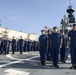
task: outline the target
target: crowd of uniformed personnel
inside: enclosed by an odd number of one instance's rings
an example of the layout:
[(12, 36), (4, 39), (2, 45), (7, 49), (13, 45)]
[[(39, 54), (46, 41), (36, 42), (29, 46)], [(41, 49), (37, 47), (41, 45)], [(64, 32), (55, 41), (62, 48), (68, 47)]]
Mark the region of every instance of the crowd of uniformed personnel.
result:
[(16, 40), (14, 36), (12, 39), (13, 40), (8, 40), (10, 39), (3, 37), (4, 38), (0, 38), (0, 54), (9, 54), (10, 49), (11, 50), (13, 55), (15, 52), (20, 52), (21, 55), (23, 52), (29, 51), (27, 52), (34, 51), (39, 51), (40, 55), (40, 62), (41, 60), (40, 64), (43, 65), (45, 65), (46, 60), (52, 61), (52, 63), (51, 67), (54, 67), (59, 68), (59, 61), (64, 62), (62, 63), (66, 63), (66, 59), (68, 58), (68, 53), (70, 53), (71, 57), (71, 61), (72, 67), (71, 65), (70, 69), (76, 69), (76, 24), (73, 24), (73, 28), (74, 29), (70, 30), (66, 35), (63, 29), (61, 32), (58, 32), (58, 28), (57, 27), (53, 27), (53, 31), (51, 32), (48, 31), (48, 34), (46, 35), (44, 30), (41, 30), (41, 35), (39, 37), (39, 41), (35, 41), (35, 40), (33, 41), (29, 39), (27, 40), (28, 39), (24, 39), (26, 40), (22, 39), (22, 36), (20, 36), (20, 39)]
[(0, 54), (9, 54), (9, 53), (11, 50), (13, 55), (15, 52), (20, 52), (21, 55), (23, 52), (27, 52), (28, 50), (28, 52), (33, 51), (37, 51), (38, 49), (38, 42), (34, 40), (34, 41), (29, 39), (25, 39), (25, 41), (22, 37), (22, 36), (19, 37), (21, 38), (17, 40), (17, 38), (16, 40), (14, 36), (12, 39), (13, 40), (10, 40), (7, 38), (6, 37), (0, 38)]
[(58, 28), (56, 27), (57, 26), (53, 27), (53, 31), (49, 33), (47, 34), (49, 35), (46, 35), (44, 30), (41, 30), (41, 35), (39, 37), (39, 46), (40, 60), (40, 62), (41, 60), (40, 65), (45, 65), (46, 59), (49, 60), (53, 61), (52, 62), (51, 68), (52, 67), (54, 67), (59, 68), (59, 64), (60, 60), (62, 63), (66, 63), (67, 57), (68, 57), (68, 53), (70, 53), (71, 58), (71, 62), (72, 66), (71, 65), (70, 69), (76, 69), (76, 24), (73, 24), (73, 29), (69, 31), (68, 32), (66, 35), (64, 30), (63, 30), (60, 32), (58, 32)]

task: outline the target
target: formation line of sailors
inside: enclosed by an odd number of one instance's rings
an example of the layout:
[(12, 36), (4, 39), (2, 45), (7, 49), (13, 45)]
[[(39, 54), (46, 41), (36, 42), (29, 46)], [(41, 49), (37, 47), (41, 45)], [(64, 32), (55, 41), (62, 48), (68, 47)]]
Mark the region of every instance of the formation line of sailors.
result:
[(39, 46), (40, 60), (41, 62), (40, 63), (41, 65), (45, 65), (46, 59), (48, 60), (52, 60), (52, 64), (51, 67), (54, 67), (59, 68), (59, 64), (58, 66), (59, 62), (60, 61), (64, 63), (66, 63), (66, 60), (69, 52), (71, 56), (71, 61), (72, 67), (71, 65), (70, 69), (76, 69), (76, 24), (73, 24), (73, 26), (72, 30), (69, 31), (67, 35), (66, 36), (64, 32), (63, 29), (61, 33), (58, 32), (58, 28), (57, 27), (53, 27), (53, 32), (48, 35), (49, 36), (46, 35), (44, 30), (41, 30), (41, 35), (39, 37), (39, 41), (38, 45), (39, 43), (38, 47)]
[(24, 40), (24, 38), (23, 40), (21, 35), (20, 38), (21, 39), (16, 40), (14, 36), (12, 39), (12, 40), (7, 39), (9, 38), (3, 37), (5, 38), (0, 38), (0, 54), (9, 54), (9, 53), (11, 50), (13, 55), (15, 52), (20, 52), (21, 55), (23, 52), (37, 51), (38, 51), (38, 41), (27, 39)]

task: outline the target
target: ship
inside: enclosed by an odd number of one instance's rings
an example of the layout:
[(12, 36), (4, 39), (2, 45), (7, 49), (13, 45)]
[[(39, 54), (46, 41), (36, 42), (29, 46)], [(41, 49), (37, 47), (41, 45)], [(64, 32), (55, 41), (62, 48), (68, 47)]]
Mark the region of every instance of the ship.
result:
[[(66, 35), (72, 28), (73, 24), (76, 24), (75, 17), (73, 13), (75, 12), (75, 11), (72, 5), (70, 0), (69, 1), (69, 5), (67, 11), (66, 9), (67, 14), (65, 14), (61, 20), (60, 24), (60, 28), (59, 26), (58, 30), (60, 33), (63, 29)], [(49, 33), (47, 32), (52, 32), (54, 30), (46, 26), (44, 26), (44, 29), (43, 29), (47, 35)]]

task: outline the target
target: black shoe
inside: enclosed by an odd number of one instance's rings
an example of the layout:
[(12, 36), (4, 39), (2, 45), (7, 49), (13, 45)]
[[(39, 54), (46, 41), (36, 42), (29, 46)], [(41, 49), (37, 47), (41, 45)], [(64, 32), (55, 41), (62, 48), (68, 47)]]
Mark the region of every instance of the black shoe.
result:
[(68, 69), (74, 69), (74, 66), (72, 66)]
[(6, 55), (6, 53), (3, 54)]
[(9, 54), (8, 52), (7, 54)]
[(22, 54), (22, 52), (19, 53)]
[(49, 57), (48, 59), (47, 57), (47, 61), (50, 61)]
[(45, 63), (43, 62), (38, 64), (41, 64), (39, 65), (45, 66)]
[(54, 65), (51, 65), (51, 67), (54, 67)]
[(45, 66), (45, 62), (42, 62), (41, 65)]
[(59, 65), (57, 64), (55, 64), (54, 67), (59, 68)]
[(76, 70), (76, 66), (74, 66), (75, 71)]
[(12, 54), (14, 54), (13, 52)]
[(1, 52), (0, 55), (2, 54)]
[(63, 63), (66, 63), (66, 61), (64, 60), (60, 61)]

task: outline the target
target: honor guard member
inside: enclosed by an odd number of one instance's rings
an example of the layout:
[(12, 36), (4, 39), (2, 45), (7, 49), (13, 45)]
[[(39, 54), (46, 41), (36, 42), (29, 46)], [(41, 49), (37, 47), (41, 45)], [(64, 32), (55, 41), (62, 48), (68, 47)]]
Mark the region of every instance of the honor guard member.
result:
[(12, 53), (13, 55), (16, 50), (16, 40), (13, 36), (12, 43)]
[(47, 54), (48, 42), (48, 38), (45, 34), (44, 30), (41, 30), (41, 34), (42, 33), (39, 37), (39, 47), (40, 59), (41, 63), (39, 64), (44, 65), (45, 65), (46, 55), (47, 57), (46, 53)]
[(61, 31), (62, 41), (62, 46), (60, 50), (60, 54), (61, 62), (66, 63), (65, 58), (66, 60), (66, 56), (67, 44), (67, 36), (65, 34), (64, 30)]
[(54, 32), (50, 35), (50, 42), (51, 46), (50, 50), (52, 58), (53, 64), (51, 67), (54, 67), (59, 68), (58, 62), (59, 60), (59, 54), (60, 48), (62, 44), (62, 40), (61, 36), (58, 32), (58, 28), (57, 27), (53, 27)]
[[(76, 24), (73, 24), (73, 28), (70, 32), (69, 30), (68, 37), (68, 47), (70, 44), (70, 51), (71, 57), (71, 61), (72, 67), (71, 65), (70, 69), (76, 69)], [(69, 42), (69, 40), (70, 40), (70, 41)]]
[(20, 54), (22, 54), (23, 50), (23, 40), (21, 35), (19, 41), (19, 46)]

